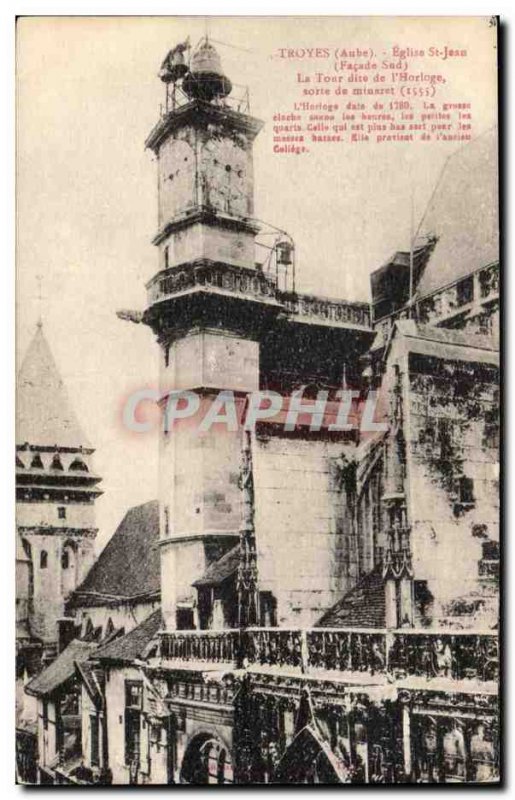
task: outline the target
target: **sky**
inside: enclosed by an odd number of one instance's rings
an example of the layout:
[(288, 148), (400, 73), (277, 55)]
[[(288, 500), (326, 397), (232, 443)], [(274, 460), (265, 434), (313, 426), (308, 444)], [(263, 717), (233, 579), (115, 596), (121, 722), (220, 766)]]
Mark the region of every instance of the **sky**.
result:
[[(96, 449), (95, 468), (103, 478), (103, 495), (96, 504), (100, 547), (106, 542), (129, 507), (157, 497), (157, 435), (125, 432), (120, 415), (126, 396), (136, 388), (156, 385), (158, 349), (148, 328), (118, 320), (116, 310), (145, 308), (145, 283), (157, 270), (157, 252), (151, 243), (157, 224), (157, 168), (143, 142), (158, 119), (165, 89), (156, 74), (168, 49), (189, 35), (192, 45), (207, 32), (221, 55), (225, 73), (235, 82), (249, 86), (252, 114), (265, 122), (254, 148), (255, 216), (288, 231), (296, 242), (297, 290), (349, 299), (369, 300), (369, 275), (397, 249), (408, 248), (413, 193), (415, 221), (421, 217), (446, 158), (460, 146), (455, 143), (328, 145), (301, 157), (272, 153), (272, 116), (289, 108), (295, 96), (295, 75), (303, 64), (278, 58), (278, 47), (371, 47), (377, 51), (394, 44), (422, 48), (447, 45), (468, 50), (471, 56), (464, 62), (445, 64), (450, 99), (472, 103), (476, 136), (496, 123), (495, 37), (485, 18), (263, 18), (81, 17), (33, 18), (19, 20), (17, 48), (17, 357), (19, 365), (41, 314), (48, 340), (82, 426)], [(420, 68), (435, 67), (421, 59)]]

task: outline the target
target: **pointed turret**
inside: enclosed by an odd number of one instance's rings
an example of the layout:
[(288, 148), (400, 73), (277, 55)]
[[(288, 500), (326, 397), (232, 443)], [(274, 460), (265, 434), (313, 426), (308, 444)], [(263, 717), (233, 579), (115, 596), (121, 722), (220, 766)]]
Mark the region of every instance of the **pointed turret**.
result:
[(20, 445), (27, 443), (39, 446), (52, 446), (79, 448), (89, 448), (89, 444), (72, 407), (68, 394), (43, 331), (43, 326), (39, 323), (36, 332), (30, 344), (22, 364), (17, 381), (17, 408), (16, 443)]
[[(18, 551), (25, 557), (18, 559), (17, 605), (31, 637), (42, 642), (51, 651), (57, 639), (57, 620), (64, 615), (66, 598), (82, 580), (91, 565), (94, 554), (93, 546), (96, 533), (94, 503), (101, 491), (97, 487), (100, 479), (93, 471), (91, 457), (93, 452), (79, 423), (40, 323), (20, 368), (17, 383), (16, 479)], [(27, 645), (24, 641), (21, 651), (26, 652)]]

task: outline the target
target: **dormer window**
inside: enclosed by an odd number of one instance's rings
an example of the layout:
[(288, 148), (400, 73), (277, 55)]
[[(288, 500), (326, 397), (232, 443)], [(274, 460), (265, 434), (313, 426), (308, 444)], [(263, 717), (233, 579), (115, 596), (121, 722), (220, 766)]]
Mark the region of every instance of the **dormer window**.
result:
[(31, 469), (43, 469), (44, 467), (41, 457), (38, 453), (36, 453), (33, 458), (31, 462)]
[(84, 461), (79, 458), (75, 458), (72, 462), (69, 467), (70, 472), (71, 471), (81, 471), (88, 472), (88, 468)]
[(58, 470), (63, 470), (63, 466), (59, 455), (57, 453), (53, 456), (51, 464), (51, 469)]

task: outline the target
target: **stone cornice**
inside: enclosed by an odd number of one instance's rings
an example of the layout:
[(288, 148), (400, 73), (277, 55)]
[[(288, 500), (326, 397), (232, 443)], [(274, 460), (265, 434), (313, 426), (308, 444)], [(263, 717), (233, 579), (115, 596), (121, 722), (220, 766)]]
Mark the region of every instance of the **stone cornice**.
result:
[(62, 527), (47, 525), (36, 525), (34, 526), (17, 526), (17, 530), (20, 535), (51, 535), (68, 536), (80, 538), (95, 538), (98, 532), (98, 528), (84, 528)]
[(237, 130), (254, 139), (263, 126), (263, 122), (255, 117), (236, 111), (228, 107), (197, 100), (186, 104), (164, 115), (154, 127), (145, 142), (145, 147), (151, 149), (158, 156), (160, 146), (165, 139), (177, 129), (186, 125), (192, 125), (196, 127), (204, 127), (209, 123), (218, 123), (224, 125), (233, 130)]

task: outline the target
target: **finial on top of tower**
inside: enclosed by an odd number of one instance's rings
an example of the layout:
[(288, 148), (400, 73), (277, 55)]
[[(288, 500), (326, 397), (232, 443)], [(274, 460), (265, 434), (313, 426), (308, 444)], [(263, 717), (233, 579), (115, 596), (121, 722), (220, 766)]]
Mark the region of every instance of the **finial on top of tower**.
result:
[(232, 87), (231, 81), (224, 75), (220, 56), (215, 47), (211, 44), (206, 36), (200, 42), (193, 53), (191, 59), (189, 71), (185, 76), (183, 82), (183, 90), (190, 98), (202, 100), (209, 102), (217, 98), (223, 98), (230, 94)]

